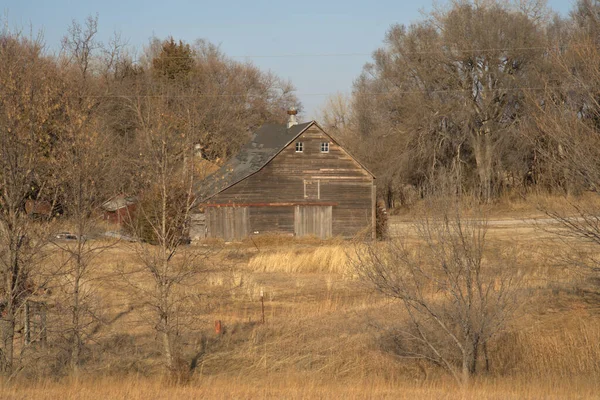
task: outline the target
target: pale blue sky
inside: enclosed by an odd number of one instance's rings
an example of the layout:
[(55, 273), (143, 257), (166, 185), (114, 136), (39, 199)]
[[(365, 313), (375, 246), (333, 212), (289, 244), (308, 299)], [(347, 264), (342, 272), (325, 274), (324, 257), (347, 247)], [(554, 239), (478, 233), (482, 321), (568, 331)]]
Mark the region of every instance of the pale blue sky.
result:
[[(386, 30), (394, 23), (409, 24), (421, 18), (420, 10), (429, 11), (433, 0), (418, 0), (408, 1), (392, 0), (360, 1), (354, 0), (254, 1), (221, 0), (203, 1), (181, 0), (162, 1), (158, 0), (109, 0), (93, 1), (45, 0), (0, 0), (0, 13), (7, 17), (10, 28), (32, 26), (34, 30), (43, 30), (47, 45), (51, 48), (57, 48), (73, 18), (81, 22), (90, 14), (99, 16), (99, 38), (105, 41), (116, 30), (131, 46), (141, 49), (153, 35), (161, 39), (169, 36), (189, 42), (202, 38), (219, 45), (227, 55), (239, 60), (250, 60), (262, 69), (272, 71), (283, 78), (290, 79), (297, 88), (297, 94), (305, 108), (304, 119), (313, 119), (317, 110), (331, 93), (340, 92), (349, 93), (356, 78), (374, 50), (381, 46)], [(549, 0), (549, 6), (565, 16), (572, 7), (572, 0)]]

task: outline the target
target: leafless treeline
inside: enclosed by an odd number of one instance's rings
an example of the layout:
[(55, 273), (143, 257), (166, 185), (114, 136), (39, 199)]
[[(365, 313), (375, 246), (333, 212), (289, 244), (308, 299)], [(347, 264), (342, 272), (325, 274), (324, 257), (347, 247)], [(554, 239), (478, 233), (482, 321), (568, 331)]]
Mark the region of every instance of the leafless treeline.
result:
[(2, 72), (1, 90), (3, 135), (9, 140), (27, 125), (39, 146), (40, 159), (36, 161), (34, 196), (63, 206), (61, 179), (70, 160), (59, 159), (67, 153), (64, 146), (69, 146), (76, 152), (87, 146), (96, 149), (97, 158), (108, 161), (112, 169), (94, 173), (101, 181), (95, 183), (102, 191), (97, 195), (104, 198), (115, 193), (134, 193), (141, 184), (138, 165), (148, 158), (142, 153), (143, 141), (139, 132), (148, 128), (149, 116), (164, 116), (161, 123), (177, 133), (197, 154), (201, 151), (205, 159), (214, 162), (228, 157), (239, 149), (254, 129), (266, 121), (284, 121), (287, 107), (299, 104), (291, 84), (268, 72), (261, 71), (250, 63), (232, 61), (213, 44), (200, 40), (192, 44), (155, 38), (135, 57), (131, 54), (137, 52), (116, 34), (106, 44), (97, 40), (98, 19), (91, 17), (82, 25), (75, 22), (68, 30), (58, 54), (49, 54), (41, 37), (31, 37), (21, 32), (4, 32), (0, 35)]
[[(52, 56), (44, 49), (43, 38), (5, 31), (0, 33), (0, 275), (0, 372), (10, 376), (22, 367), (23, 347), (15, 354), (15, 334), (23, 328), (20, 321), (28, 302), (52, 289), (53, 298), (60, 298), (63, 308), (56, 326), (63, 349), (52, 359), (77, 374), (86, 346), (105, 321), (99, 295), (91, 282), (102, 278), (92, 271), (93, 259), (113, 245), (108, 241), (88, 240), (94, 232), (101, 204), (116, 194), (141, 195), (133, 231), (157, 246), (135, 245), (134, 251), (153, 286), (138, 287), (137, 298), (145, 298), (151, 310), (156, 332), (163, 337), (165, 364), (172, 369), (178, 358), (177, 335), (178, 323), (173, 318), (176, 287), (202, 269), (200, 255), (180, 249), (190, 208), (194, 200), (192, 188), (203, 172), (198, 164), (216, 163), (234, 153), (254, 129), (267, 121), (284, 121), (287, 109), (292, 105), (298, 106), (291, 84), (252, 65), (231, 61), (211, 43), (198, 41), (192, 45), (170, 39), (152, 41), (137, 61), (133, 59), (123, 41), (116, 35), (106, 44), (97, 40), (98, 20), (91, 16), (82, 24), (74, 22), (63, 39), (61, 52)], [(63, 222), (77, 239), (71, 242), (57, 241), (55, 234)]]
[(597, 146), (599, 113), (598, 98), (599, 72), (597, 67), (599, 57), (600, 3), (590, 0), (579, 0), (567, 18), (561, 18), (546, 8), (544, 1), (470, 1), (456, 0), (426, 16), (423, 20), (410, 26), (392, 26), (386, 35), (384, 47), (375, 52), (372, 61), (357, 80), (351, 97), (335, 96), (324, 106), (323, 117), (325, 124), (349, 143), (360, 156), (369, 162), (378, 177), (378, 189), (390, 206), (398, 205), (410, 195), (423, 194), (430, 187), (450, 175), (461, 183), (461, 190), (475, 193), (486, 202), (509, 190), (543, 189), (562, 193), (596, 189), (585, 172), (588, 163), (597, 163), (598, 159), (584, 153)]

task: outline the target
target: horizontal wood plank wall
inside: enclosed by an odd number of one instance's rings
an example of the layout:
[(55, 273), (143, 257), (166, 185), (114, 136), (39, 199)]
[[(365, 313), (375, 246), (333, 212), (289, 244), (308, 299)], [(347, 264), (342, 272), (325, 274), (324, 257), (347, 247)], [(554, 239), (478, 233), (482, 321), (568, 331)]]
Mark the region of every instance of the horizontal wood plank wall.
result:
[(362, 232), (371, 227), (372, 221), (372, 183), (350, 182), (327, 182), (321, 186), (321, 193), (327, 198), (335, 196), (342, 199), (337, 206), (333, 208), (333, 236), (352, 237)]
[[(336, 203), (332, 211), (332, 234), (336, 236), (351, 237), (362, 231), (370, 229), (372, 224), (372, 187), (374, 183), (374, 178), (340, 147), (334, 143), (317, 127), (313, 126), (288, 146), (267, 165), (263, 169), (210, 199), (208, 203), (227, 204), (244, 203), (327, 202)], [(267, 207), (251, 207), (249, 232), (264, 232), (269, 221), (283, 210), (270, 211)], [(277, 230), (287, 231), (290, 227), (288, 218), (285, 222), (278, 222)], [(304, 152), (295, 153), (295, 144), (298, 140), (304, 143)], [(320, 152), (322, 142), (330, 142), (329, 153)], [(310, 188), (308, 199), (305, 195), (307, 187)]]

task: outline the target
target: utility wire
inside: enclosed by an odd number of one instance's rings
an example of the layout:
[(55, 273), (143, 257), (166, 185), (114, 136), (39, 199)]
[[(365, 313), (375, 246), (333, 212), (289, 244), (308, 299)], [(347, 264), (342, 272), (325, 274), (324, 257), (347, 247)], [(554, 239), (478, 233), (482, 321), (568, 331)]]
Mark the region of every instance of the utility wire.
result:
[[(175, 95), (107, 95), (63, 96), (63, 98), (74, 98), (78, 99), (91, 98), (120, 98), (124, 99), (129, 98), (160, 98), (175, 99), (179, 98), (188, 99), (198, 98), (227, 97), (231, 98), (242, 97), (254, 97), (258, 95), (247, 93), (233, 93), (229, 94), (225, 93), (218, 93), (216, 94)], [(477, 89), (441, 89), (429, 90), (425, 89), (413, 90), (393, 90), (378, 92), (358, 92), (357, 95), (362, 96), (366, 95), (371, 96), (398, 94), (439, 93), (472, 93)], [(573, 89), (575, 87), (561, 86), (531, 87), (496, 88), (491, 90), (500, 92), (517, 91), (542, 91), (554, 89)], [(353, 92), (341, 92), (301, 93), (289, 92), (297, 96), (328, 96), (338, 94), (349, 95)], [(580, 85), (575, 88), (579, 88), (594, 89), (594, 87), (587, 85)], [(17, 96), (21, 96), (18, 94), (3, 94), (2, 96), (12, 95)]]
[[(401, 56), (432, 54), (453, 52), (458, 53), (481, 53), (490, 52), (513, 51), (529, 51), (546, 50), (563, 51), (570, 48), (598, 48), (594, 45), (571, 45), (567, 46), (542, 46), (494, 48), (458, 49), (446, 48), (442, 48), (435, 50), (421, 51), (399, 52)], [(347, 57), (370, 56), (379, 50), (386, 50), (382, 48), (369, 53), (307, 53), (305, 54), (299, 53), (263, 55), (255, 54), (257, 55), (229, 55), (223, 54), (223, 58), (298, 58), (321, 57)], [(178, 56), (170, 56), (160, 57), (160, 59), (184, 59), (195, 58), (192, 54), (190, 57)], [(142, 59), (133, 60), (134, 63), (142, 62)]]

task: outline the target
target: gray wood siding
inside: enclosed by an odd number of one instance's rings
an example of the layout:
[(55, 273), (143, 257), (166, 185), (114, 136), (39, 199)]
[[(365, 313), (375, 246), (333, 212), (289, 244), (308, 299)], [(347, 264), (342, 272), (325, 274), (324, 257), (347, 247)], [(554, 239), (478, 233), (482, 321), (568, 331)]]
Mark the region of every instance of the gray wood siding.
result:
[[(359, 164), (314, 124), (283, 150), (269, 163), (259, 171), (208, 200), (211, 204), (242, 204), (251, 206), (249, 232), (263, 232), (273, 230), (266, 227), (273, 220), (279, 232), (294, 232), (293, 217), (290, 225), (288, 216), (281, 210), (268, 210), (269, 207), (253, 207), (252, 204), (279, 203), (334, 203), (332, 210), (332, 234), (336, 236), (351, 237), (372, 227), (372, 216), (374, 205), (372, 197), (373, 177)], [(329, 142), (329, 153), (321, 153), (321, 142)], [(295, 147), (296, 142), (303, 142), (303, 153), (296, 153)]]
[(206, 213), (197, 213), (190, 216), (190, 230), (189, 235), (191, 240), (200, 240), (206, 238)]
[(206, 212), (207, 236), (213, 238), (222, 238), (228, 241), (243, 239), (249, 235), (249, 216), (248, 207), (209, 207)]
[(294, 230), (296, 236), (308, 236), (313, 235), (322, 239), (328, 238), (332, 236), (332, 206), (303, 206), (297, 205), (295, 207)]
[(333, 207), (333, 236), (352, 237), (359, 233), (363, 233), (371, 227), (372, 221), (372, 183), (358, 182), (349, 182), (327, 181), (321, 185), (321, 189), (322, 197), (327, 199), (335, 197), (342, 199), (337, 206)]

